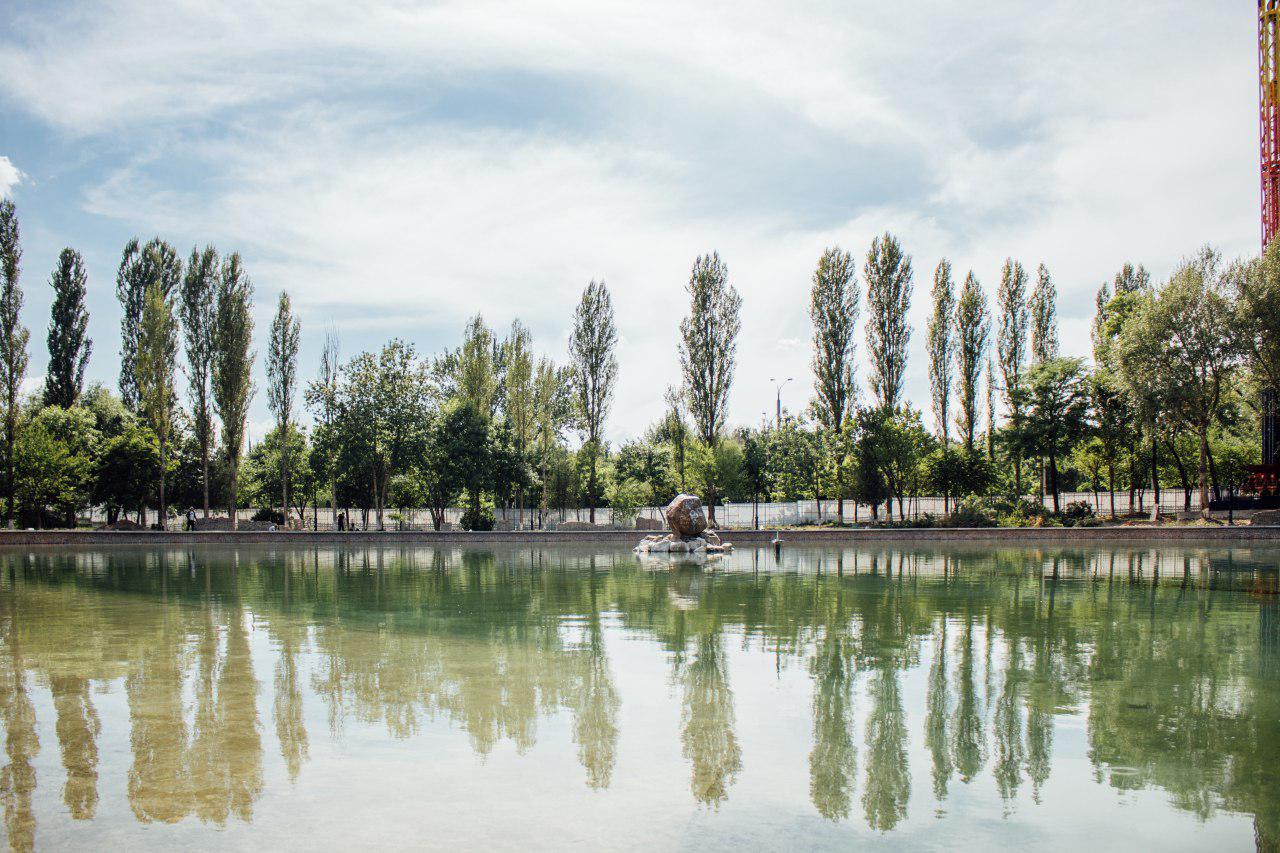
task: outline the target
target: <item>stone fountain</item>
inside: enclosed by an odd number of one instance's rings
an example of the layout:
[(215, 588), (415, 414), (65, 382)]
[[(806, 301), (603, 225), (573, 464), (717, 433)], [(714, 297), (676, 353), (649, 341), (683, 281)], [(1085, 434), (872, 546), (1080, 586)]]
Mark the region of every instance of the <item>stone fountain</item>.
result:
[(670, 533), (663, 535), (649, 535), (634, 548), (636, 553), (706, 554), (723, 553), (732, 550), (733, 544), (721, 541), (717, 534), (709, 528), (706, 512), (700, 499), (696, 495), (680, 494), (667, 506), (664, 513)]

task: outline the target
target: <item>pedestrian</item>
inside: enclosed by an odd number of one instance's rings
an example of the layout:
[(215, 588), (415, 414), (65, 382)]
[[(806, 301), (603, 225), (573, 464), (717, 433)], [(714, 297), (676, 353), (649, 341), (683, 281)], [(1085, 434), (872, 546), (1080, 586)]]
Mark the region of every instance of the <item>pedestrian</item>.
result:
[(346, 530), (345, 524), (346, 518), (344, 512), (340, 512), (337, 517), (337, 528), (340, 533)]
[(195, 531), (196, 527), (196, 521), (195, 523), (196, 515), (194, 509), (189, 508), (186, 514), (186, 530), (189, 532)]

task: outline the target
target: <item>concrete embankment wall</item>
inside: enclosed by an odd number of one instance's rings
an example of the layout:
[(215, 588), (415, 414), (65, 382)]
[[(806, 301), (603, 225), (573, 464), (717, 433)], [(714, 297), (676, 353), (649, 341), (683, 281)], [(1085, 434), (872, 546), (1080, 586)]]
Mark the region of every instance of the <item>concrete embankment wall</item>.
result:
[[(500, 531), (478, 532), (447, 531), (325, 532), (206, 531), (202, 532), (154, 531), (4, 530), (0, 532), (0, 547), (74, 546), (223, 545), (388, 545), (452, 546), (504, 544), (534, 546), (557, 544), (605, 544), (621, 547), (634, 545), (645, 535), (645, 531), (623, 530), (576, 531)], [(799, 545), (847, 545), (876, 543), (957, 542), (1088, 544), (1119, 542), (1198, 542), (1228, 545), (1235, 542), (1280, 541), (1280, 526), (1157, 527), (1119, 526), (1091, 528), (834, 529), (784, 530), (779, 533), (784, 542)], [(740, 546), (769, 544), (777, 534), (771, 530), (722, 530), (722, 539)]]

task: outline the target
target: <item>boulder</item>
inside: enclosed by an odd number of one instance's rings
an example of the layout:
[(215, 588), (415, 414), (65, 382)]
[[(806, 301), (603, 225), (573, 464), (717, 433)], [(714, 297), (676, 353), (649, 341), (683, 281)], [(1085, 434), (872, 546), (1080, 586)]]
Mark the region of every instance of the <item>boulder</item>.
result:
[(1251, 525), (1280, 525), (1280, 510), (1258, 510), (1253, 513), (1250, 521)]
[(708, 526), (706, 513), (700, 500), (696, 495), (682, 494), (675, 497), (665, 510), (665, 516), (669, 527), (674, 534), (681, 539), (687, 540), (701, 536)]

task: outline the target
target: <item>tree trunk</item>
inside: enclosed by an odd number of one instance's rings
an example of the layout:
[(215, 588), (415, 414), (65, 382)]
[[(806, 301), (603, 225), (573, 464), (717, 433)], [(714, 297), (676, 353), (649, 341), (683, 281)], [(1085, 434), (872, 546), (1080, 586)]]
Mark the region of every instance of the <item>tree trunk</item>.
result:
[(1058, 472), (1055, 454), (1050, 454), (1048, 458), (1049, 466), (1050, 489), (1052, 494), (1053, 502), (1053, 510), (1055, 514), (1060, 513), (1060, 498)]
[(282, 502), (282, 506), (285, 516), (285, 525), (287, 530), (290, 512), (288, 481), (289, 477), (289, 466), (287, 424), (281, 431), (282, 440), (281, 453)]
[(1108, 464), (1108, 475), (1109, 495), (1111, 515), (1114, 520), (1116, 514), (1115, 499), (1115, 472), (1113, 464)]
[(238, 530), (237, 503), (238, 472), (237, 467), (233, 464), (229, 480), (229, 488), (228, 503), (231, 528), (234, 531)]
[(158, 522), (160, 531), (166, 528), (167, 515), (166, 490), (167, 450), (167, 442), (163, 434), (159, 440), (161, 466), (159, 484), (159, 515)]
[(1158, 522), (1159, 518), (1159, 511), (1160, 497), (1157, 452), (1157, 439), (1154, 421), (1151, 426), (1150, 459), (1151, 478), (1153, 493), (1153, 501), (1151, 515), (1151, 520)]
[(1208, 468), (1211, 492), (1214, 501), (1221, 501), (1221, 491), (1211, 446), (1207, 447)]
[(209, 461), (209, 449), (207, 436), (201, 438), (202, 474), (203, 504), (203, 515), (205, 519), (210, 518)]
[(1209, 504), (1208, 465), (1208, 423), (1202, 423), (1199, 428), (1199, 491), (1201, 506), (1200, 511), (1202, 518), (1208, 520), (1211, 516)]
[(1191, 503), (1192, 487), (1183, 461), (1177, 451), (1177, 449), (1172, 439), (1169, 440), (1169, 449), (1174, 461), (1179, 474), (1179, 479), (1184, 495), (1184, 511), (1189, 512), (1191, 508)]

